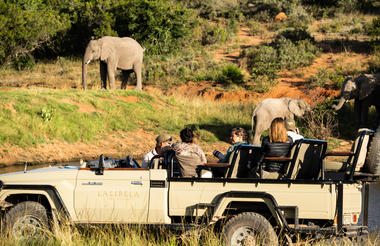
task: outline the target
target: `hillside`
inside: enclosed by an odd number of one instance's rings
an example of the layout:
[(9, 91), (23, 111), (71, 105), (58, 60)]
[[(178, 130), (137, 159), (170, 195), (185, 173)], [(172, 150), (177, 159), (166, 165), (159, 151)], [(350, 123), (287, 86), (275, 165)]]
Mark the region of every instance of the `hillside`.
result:
[[(109, 157), (119, 158), (129, 155), (139, 158), (153, 147), (156, 135), (162, 132), (170, 133), (178, 140), (178, 133), (183, 126), (190, 125), (200, 132), (200, 144), (209, 159), (213, 161), (212, 150), (217, 149), (225, 152), (229, 145), (226, 140), (231, 128), (237, 125), (250, 129), (250, 115), (255, 105), (265, 98), (291, 97), (303, 99), (313, 106), (323, 105), (339, 95), (339, 88), (344, 78), (374, 71), (378, 67), (377, 58), (370, 45), (371, 38), (364, 32), (375, 16), (361, 13), (337, 14), (324, 18), (316, 18), (309, 22), (306, 29), (313, 42), (301, 38), (293, 43), (287, 39), (281, 42), (280, 34), (289, 31), (288, 35), (300, 35), (293, 15), (289, 12), (289, 20), (276, 21), (274, 16), (267, 16), (268, 21), (259, 21), (247, 18), (235, 23), (233, 28), (226, 24), (227, 18), (205, 18), (201, 28), (212, 28), (205, 38), (212, 44), (191, 47), (179, 54), (156, 56), (149, 53), (144, 59), (144, 70), (143, 93), (133, 91), (134, 85), (128, 85), (126, 92), (118, 90), (114, 92), (100, 90), (98, 62), (90, 63), (88, 69), (89, 90), (81, 91), (81, 61), (79, 56), (59, 56), (55, 59), (41, 59), (30, 69), (18, 70), (5, 63), (0, 70), (0, 91), (3, 95), (1, 117), (6, 124), (1, 127), (0, 164), (5, 165), (28, 163), (54, 163), (96, 158), (102, 153)], [(291, 51), (278, 59), (274, 67), (267, 66), (259, 67), (258, 63), (250, 64), (253, 54), (260, 52), (263, 47), (268, 49), (277, 45)], [(338, 132), (327, 136), (331, 148), (347, 149), (350, 145), (350, 134)], [(59, 117), (68, 117), (74, 129), (69, 135), (87, 135), (74, 138), (64, 136), (55, 128), (66, 127), (62, 122), (54, 127), (48, 125), (56, 124)], [(334, 117), (350, 119), (339, 123), (350, 131), (352, 126), (352, 106), (348, 105), (344, 112)], [(104, 126), (99, 123), (96, 129), (88, 130), (84, 124), (75, 123), (76, 116), (91, 121), (104, 120)], [(221, 76), (231, 64), (235, 73), (243, 76), (243, 84)], [(34, 98), (31, 102), (36, 107), (25, 110), (25, 101), (16, 98)], [(54, 119), (46, 123), (42, 122), (44, 110)], [(302, 133), (310, 137), (307, 127), (300, 119)], [(275, 78), (271, 79), (266, 72), (275, 69)], [(18, 132), (15, 138), (9, 137), (15, 128)], [(30, 118), (34, 123), (29, 127), (24, 126)], [(117, 88), (120, 88), (120, 74), (116, 79)], [(31, 139), (22, 140), (22, 131)], [(300, 53), (291, 58), (292, 49)], [(118, 117), (131, 123), (117, 122)], [(7, 122), (8, 117), (12, 119), (11, 123)], [(218, 40), (211, 42), (211, 37)], [(236, 110), (242, 111), (235, 115)], [(265, 56), (265, 52), (258, 54)]]

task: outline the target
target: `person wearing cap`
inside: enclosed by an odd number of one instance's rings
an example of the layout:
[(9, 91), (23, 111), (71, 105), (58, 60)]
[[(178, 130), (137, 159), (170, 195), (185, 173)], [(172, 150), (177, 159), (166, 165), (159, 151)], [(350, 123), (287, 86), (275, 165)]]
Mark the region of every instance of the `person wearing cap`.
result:
[(294, 119), (288, 118), (286, 118), (285, 121), (285, 126), (287, 130), (287, 135), (292, 138), (293, 142), (294, 142), (303, 138), (304, 138), (303, 136), (299, 134), (298, 129), (296, 127)]
[(142, 168), (149, 168), (150, 161), (151, 161), (153, 157), (157, 155), (161, 156), (163, 153), (163, 148), (170, 145), (171, 140), (172, 142), (172, 137), (168, 134), (160, 134), (160, 135), (156, 137), (156, 145), (154, 149), (146, 154), (143, 158), (142, 161)]

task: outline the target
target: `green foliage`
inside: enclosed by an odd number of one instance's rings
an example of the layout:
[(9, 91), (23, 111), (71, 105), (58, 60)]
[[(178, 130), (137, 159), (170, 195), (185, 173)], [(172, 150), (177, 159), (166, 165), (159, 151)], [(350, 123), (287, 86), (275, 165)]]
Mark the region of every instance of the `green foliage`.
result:
[(379, 17), (372, 19), (372, 23), (371, 25), (368, 29), (368, 34), (371, 38), (372, 43), (373, 41), (373, 46), (380, 46), (380, 17)]
[(310, 41), (304, 31), (285, 31), (284, 34), (294, 39), (293, 43), (291, 39), (286, 38), (282, 35), (278, 35), (275, 40), (270, 44), (265, 44), (245, 50), (241, 56), (246, 58), (247, 62), (247, 66), (251, 74), (254, 81), (265, 78), (270, 81), (275, 79), (278, 71), (285, 68), (290, 69), (296, 68), (302, 66), (310, 65), (319, 53), (319, 49)]
[(371, 73), (380, 73), (380, 44), (375, 46), (374, 47), (374, 55), (371, 60), (369, 64), (370, 65), (369, 69)]
[(327, 139), (331, 137), (336, 136), (338, 128), (338, 123), (336, 118), (337, 112), (332, 109), (333, 100), (328, 100), (315, 106), (312, 111), (311, 111), (305, 115), (305, 122), (307, 131), (305, 135), (307, 137), (319, 139)]
[(33, 57), (29, 54), (21, 54), (21, 55), (17, 57), (12, 60), (12, 65), (15, 69), (19, 71), (24, 70), (31, 69), (35, 65), (35, 61)]
[(266, 76), (268, 80), (274, 80), (278, 71), (280, 70), (280, 65), (277, 60), (277, 51), (273, 47), (266, 45), (260, 45), (260, 46), (247, 49), (243, 51), (242, 56), (247, 58), (247, 66), (252, 75), (253, 79), (257, 78), (261, 76)]
[(326, 88), (330, 86), (333, 89), (340, 89), (344, 81), (347, 76), (344, 72), (341, 67), (335, 68), (335, 72), (330, 72), (325, 68), (319, 69), (317, 74), (315, 75), (311, 75), (309, 82), (311, 87), (324, 87)]
[(224, 84), (233, 84), (240, 85), (244, 84), (244, 77), (242, 73), (240, 68), (239, 68), (234, 65), (230, 64), (228, 65), (222, 69), (221, 73), (218, 76), (216, 80), (217, 83)]
[(314, 42), (314, 39), (306, 29), (305, 27), (290, 27), (292, 28), (287, 28), (279, 32), (275, 39), (280, 39), (283, 37), (286, 39), (290, 40), (294, 43), (298, 42), (296, 41), (309, 40)]
[(199, 16), (203, 18), (210, 19), (215, 19), (219, 17), (234, 19), (238, 19), (242, 18), (242, 10), (239, 1), (229, 0), (212, 0), (208, 1), (198, 0), (194, 0), (190, 1), (186, 0), (178, 0), (183, 4), (189, 8), (194, 9), (199, 12)]
[(117, 3), (113, 10), (116, 17), (114, 29), (116, 30), (119, 36), (129, 36), (134, 38), (142, 43), (144, 47), (147, 47), (147, 53), (154, 54), (168, 53), (179, 49), (180, 41), (190, 35), (192, 27), (195, 23), (193, 22), (194, 16), (193, 12), (185, 8), (181, 5), (173, 1), (160, 0), (156, 1), (148, 0), (125, 0), (121, 1), (117, 1)]
[(47, 5), (45, 1), (41, 0), (33, 0), (29, 1), (0, 1), (0, 65), (14, 58), (18, 58), (21, 54), (24, 57), (34, 50), (52, 39), (52, 37), (60, 31), (67, 30), (70, 26), (67, 15), (61, 13), (53, 7), (55, 5)]
[(329, 71), (328, 73), (327, 69), (323, 68), (324, 69), (319, 69), (318, 73), (315, 75), (311, 75), (310, 80), (310, 85), (313, 87), (324, 87), (325, 85), (329, 80)]
[(56, 111), (56, 109), (52, 107), (43, 107), (40, 113), (39, 113), (44, 122), (46, 122), (52, 120), (53, 117)]

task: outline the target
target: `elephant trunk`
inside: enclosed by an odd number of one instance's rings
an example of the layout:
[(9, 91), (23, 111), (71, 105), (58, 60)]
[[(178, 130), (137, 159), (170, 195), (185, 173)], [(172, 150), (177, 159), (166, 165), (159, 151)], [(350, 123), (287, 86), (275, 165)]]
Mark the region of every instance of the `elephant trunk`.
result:
[(346, 99), (343, 98), (345, 97), (341, 97), (339, 103), (336, 105), (332, 105), (332, 108), (336, 110), (340, 110), (344, 103), (345, 103)]
[(87, 86), (86, 80), (87, 72), (87, 62), (86, 64), (85, 59), (83, 59), (82, 68), (82, 81), (83, 89), (86, 90)]

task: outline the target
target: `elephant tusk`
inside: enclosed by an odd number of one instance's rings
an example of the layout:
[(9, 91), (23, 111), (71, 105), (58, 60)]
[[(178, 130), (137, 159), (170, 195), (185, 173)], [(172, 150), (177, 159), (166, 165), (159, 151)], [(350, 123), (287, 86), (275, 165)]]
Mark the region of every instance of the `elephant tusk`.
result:
[(87, 61), (86, 64), (88, 65), (90, 63), (91, 59)]

